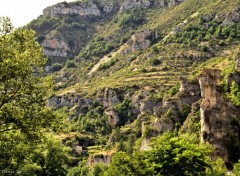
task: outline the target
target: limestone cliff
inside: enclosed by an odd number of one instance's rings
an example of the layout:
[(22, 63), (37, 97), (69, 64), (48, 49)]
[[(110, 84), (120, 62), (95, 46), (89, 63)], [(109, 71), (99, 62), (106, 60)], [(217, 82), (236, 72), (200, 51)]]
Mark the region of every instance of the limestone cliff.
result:
[[(45, 8), (43, 11), (44, 16), (64, 15), (73, 15), (88, 16), (92, 15), (96, 16), (100, 16), (101, 14), (100, 10), (99, 9), (96, 4), (95, 4), (91, 2), (83, 2), (79, 1), (78, 3), (67, 3), (65, 2)], [(109, 11), (109, 10), (110, 9), (106, 10)]]
[(58, 57), (56, 56), (63, 57), (67, 57), (68, 55), (68, 51), (69, 53), (70, 49), (66, 42), (62, 40), (59, 41), (58, 39), (54, 38), (52, 39), (48, 39), (43, 42), (42, 45), (44, 47), (44, 51), (43, 49), (45, 55), (49, 56), (53, 56)]
[(127, 43), (126, 47), (122, 49), (121, 54), (125, 54), (134, 52), (148, 48), (151, 44), (151, 41), (149, 39), (152, 33), (147, 29), (145, 30), (143, 30), (131, 36), (131, 38)]
[(201, 92), (202, 100), (200, 107), (201, 115), (201, 135), (202, 141), (206, 141), (212, 144), (215, 149), (214, 153), (212, 157), (215, 158), (220, 157), (226, 162), (228, 167), (231, 169), (231, 162), (235, 162), (239, 158), (238, 153), (240, 146), (240, 108), (235, 106), (230, 102), (225, 100), (220, 86), (220, 77), (221, 71), (214, 69), (204, 69), (202, 74), (199, 77), (199, 83), (201, 88)]
[(150, 6), (151, 4), (149, 0), (126, 0), (122, 5), (120, 8), (120, 13), (130, 9), (137, 8), (146, 8)]
[(119, 12), (121, 13), (130, 9), (139, 8), (145, 9), (147, 8), (160, 6), (161, 7), (171, 7), (179, 4), (185, 0), (155, 0), (157, 1), (151, 0), (125, 0), (125, 1), (121, 6)]

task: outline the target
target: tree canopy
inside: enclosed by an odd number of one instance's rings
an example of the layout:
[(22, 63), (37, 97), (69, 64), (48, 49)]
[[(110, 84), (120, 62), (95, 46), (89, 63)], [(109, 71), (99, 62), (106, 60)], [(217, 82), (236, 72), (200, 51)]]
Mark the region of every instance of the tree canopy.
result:
[[(56, 162), (51, 163), (51, 167), (45, 163), (49, 160), (63, 161), (60, 159), (66, 157), (66, 155), (57, 155), (51, 156), (47, 154), (42, 156), (42, 160), (40, 163), (38, 157), (45, 150), (50, 151), (48, 150), (63, 152), (61, 148), (56, 149), (60, 144), (53, 147), (53, 141), (45, 137), (45, 130), (50, 127), (56, 117), (46, 105), (47, 99), (52, 86), (49, 77), (45, 76), (43, 72), (43, 67), (47, 60), (44, 55), (40, 46), (35, 39), (35, 33), (33, 30), (23, 29), (13, 29), (9, 18), (0, 18), (0, 169), (4, 172), (10, 171), (15, 173), (27, 170), (29, 174), (33, 170), (42, 170), (42, 168), (53, 170), (57, 168), (62, 168), (62, 165)], [(48, 175), (52, 175), (46, 171), (44, 172)], [(58, 175), (62, 175), (60, 171)]]

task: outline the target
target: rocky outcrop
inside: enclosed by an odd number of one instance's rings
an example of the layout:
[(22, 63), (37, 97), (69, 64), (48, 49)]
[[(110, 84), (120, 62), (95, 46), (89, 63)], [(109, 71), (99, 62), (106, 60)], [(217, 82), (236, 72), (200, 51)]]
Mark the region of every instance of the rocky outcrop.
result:
[(212, 156), (215, 159), (221, 157), (230, 167), (229, 163), (234, 162), (240, 158), (235, 151), (240, 151), (240, 108), (236, 107), (230, 102), (225, 100), (221, 92), (220, 81), (220, 77), (221, 71), (214, 69), (204, 69), (202, 74), (199, 77), (199, 82), (201, 90), (202, 100), (200, 107), (201, 115), (201, 135), (202, 141), (206, 141), (210, 143), (214, 146), (215, 150)]
[(125, 1), (120, 8), (119, 13), (120, 11), (120, 13), (130, 9), (139, 8), (146, 8), (150, 6), (151, 4), (149, 0), (125, 0)]
[(105, 155), (101, 154), (92, 156), (90, 156), (87, 162), (87, 166), (90, 167), (94, 165), (99, 163), (103, 163), (109, 165), (111, 161), (112, 155), (112, 153)]
[(240, 8), (236, 8), (238, 9), (234, 9), (236, 10), (230, 13), (225, 16), (223, 21), (222, 24), (224, 26), (228, 26), (233, 24), (236, 23), (240, 22)]
[(131, 40), (129, 41), (128, 42), (126, 48), (121, 51), (121, 54), (131, 53), (134, 52), (148, 48), (151, 44), (151, 40), (150, 42), (149, 37), (151, 36), (151, 32), (148, 30), (144, 30), (142, 31), (137, 33), (131, 36)]
[(132, 39), (131, 51), (132, 50), (134, 52), (136, 51), (145, 49), (149, 47), (150, 45), (150, 40), (147, 38), (150, 36), (151, 32), (149, 30), (146, 30), (142, 31), (136, 34), (132, 35), (131, 39)]
[(59, 40), (55, 38), (51, 39), (48, 39), (44, 41), (43, 40), (42, 47), (43, 45), (43, 50), (44, 54), (48, 56), (61, 57), (67, 57), (68, 55), (68, 51), (69, 53), (70, 49), (66, 42), (62, 41), (64, 40)]
[(155, 109), (154, 114), (159, 118), (156, 118), (154, 122), (152, 124), (155, 128), (160, 134), (166, 131), (173, 131), (176, 127), (181, 126), (187, 117), (188, 113), (192, 112), (191, 111), (191, 106), (195, 103), (201, 98), (200, 94), (200, 90), (199, 83), (195, 81), (189, 82), (188, 83), (187, 79), (182, 78), (180, 79), (181, 85), (179, 91), (175, 96), (175, 98), (167, 98), (163, 99), (162, 105)]
[[(80, 1), (76, 3), (67, 3), (65, 2), (61, 3), (45, 8), (43, 11), (44, 16), (48, 16), (63, 15), (72, 15), (89, 16), (93, 15), (96, 16), (100, 16), (101, 14), (100, 10), (98, 8), (95, 3), (89, 2), (82, 2)], [(110, 9), (108, 8), (105, 10), (109, 11)]]
[(170, 7), (175, 6), (179, 4), (185, 0), (160, 0), (156, 1), (150, 0), (125, 0), (125, 1), (121, 6), (119, 12), (121, 13), (130, 9), (139, 8), (145, 9), (147, 8), (160, 6), (161, 7)]
[(157, 3), (161, 6), (159, 7), (170, 7), (175, 6), (179, 4), (185, 0), (159, 0), (155, 2)]
[(63, 107), (72, 107), (76, 105), (79, 101), (80, 97), (72, 95), (61, 95), (59, 96), (53, 96), (48, 99), (48, 103), (47, 106), (50, 107), (58, 108)]
[(83, 17), (96, 16), (100, 16), (104, 14), (108, 14), (111, 13), (117, 9), (115, 8), (119, 8), (118, 1), (119, 0), (113, 1), (102, 0), (100, 1), (96, 1), (92, 2), (90, 1), (86, 1), (68, 2), (70, 3), (64, 2), (45, 8), (43, 11), (43, 15), (45, 16), (49, 16), (68, 15), (78, 15)]
[(239, 50), (236, 54), (235, 59), (236, 63), (235, 68), (237, 71), (240, 71), (240, 52)]
[(103, 98), (100, 98), (98, 99), (105, 108), (106, 108), (105, 113), (108, 117), (108, 121), (110, 125), (110, 126), (114, 127), (120, 123), (120, 119), (117, 112), (114, 110), (114, 106), (118, 103), (120, 102), (119, 97), (118, 99), (117, 92), (115, 90), (106, 88), (104, 91), (104, 95)]

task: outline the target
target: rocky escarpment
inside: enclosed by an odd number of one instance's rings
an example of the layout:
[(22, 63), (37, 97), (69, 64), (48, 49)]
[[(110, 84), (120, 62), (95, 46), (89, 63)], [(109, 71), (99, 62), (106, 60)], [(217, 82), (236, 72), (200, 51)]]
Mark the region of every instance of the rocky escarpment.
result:
[(190, 82), (183, 78), (181, 78), (181, 86), (179, 92), (175, 97), (174, 99), (172, 98), (167, 98), (163, 100), (162, 106), (156, 108), (154, 114), (158, 117), (152, 125), (157, 128), (155, 129), (160, 133), (167, 131), (174, 131), (172, 130), (182, 124), (185, 120), (188, 114), (191, 110), (191, 106), (201, 98), (200, 93), (200, 89), (199, 85), (196, 81)]
[(126, 47), (122, 49), (121, 54), (125, 54), (134, 52), (148, 48), (151, 44), (151, 42), (150, 38), (152, 35), (152, 34), (149, 30), (145, 29), (147, 30), (143, 30), (131, 36), (131, 40), (128, 41)]
[(68, 45), (65, 41), (56, 39), (57, 38), (55, 38), (51, 39), (44, 40), (44, 42), (42, 43), (44, 54), (48, 56), (61, 57), (67, 57), (68, 55), (68, 51), (69, 53), (70, 49)]
[(113, 8), (113, 4), (110, 4), (105, 2), (102, 4), (98, 5), (95, 3), (91, 2), (87, 2), (79, 1), (80, 2), (70, 3), (65, 2), (45, 8), (43, 12), (44, 16), (48, 16), (65, 15), (71, 15), (90, 16), (99, 16), (103, 13), (109, 13), (111, 12)]
[(149, 0), (126, 0), (122, 5), (120, 8), (120, 13), (130, 9), (137, 8), (146, 8), (150, 6), (151, 4)]
[(202, 100), (200, 107), (201, 115), (201, 134), (202, 140), (210, 143), (214, 146), (215, 150), (213, 156), (213, 158), (221, 157), (227, 164), (230, 170), (231, 168), (231, 162), (235, 162), (240, 156), (237, 156), (240, 149), (240, 111), (239, 107), (235, 107), (231, 102), (225, 100), (221, 90), (220, 81), (220, 77), (221, 71), (214, 69), (204, 69), (202, 74), (199, 77), (199, 83), (201, 88), (201, 92)]
[(150, 0), (125, 0), (125, 1), (121, 6), (119, 12), (121, 13), (130, 9), (138, 8), (142, 8), (145, 9), (150, 7), (154, 7), (158, 6), (163, 7), (171, 7), (179, 4), (185, 0), (156, 0), (158, 1)]
[(108, 165), (110, 164), (113, 153), (109, 153), (108, 155), (108, 153), (104, 155), (103, 154), (97, 155), (92, 156), (88, 158), (87, 165), (88, 167), (89, 165), (89, 167), (99, 163), (109, 164)]

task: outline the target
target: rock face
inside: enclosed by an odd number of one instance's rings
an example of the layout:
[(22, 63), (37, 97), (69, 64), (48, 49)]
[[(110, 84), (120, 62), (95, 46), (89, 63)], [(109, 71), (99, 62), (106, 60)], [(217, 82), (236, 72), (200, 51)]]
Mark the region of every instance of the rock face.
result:
[(131, 40), (129, 41), (128, 42), (126, 48), (121, 51), (121, 54), (131, 53), (134, 52), (148, 48), (151, 44), (151, 40), (150, 42), (149, 37), (151, 36), (151, 32), (148, 30), (144, 30), (142, 31), (137, 33), (131, 36)]
[(57, 108), (62, 107), (72, 107), (76, 105), (79, 101), (80, 97), (76, 96), (62, 95), (64, 96), (52, 96), (52, 97), (48, 99), (48, 102), (47, 106), (49, 107), (53, 107)]
[(150, 6), (151, 5), (150, 1), (146, 0), (125, 0), (125, 1), (120, 8), (120, 13), (130, 9), (137, 8), (146, 8)]
[(201, 135), (202, 141), (208, 142), (212, 144), (215, 149), (214, 153), (212, 157), (215, 159), (218, 157), (220, 157), (226, 162), (228, 167), (231, 169), (231, 162), (235, 162), (235, 160), (240, 157), (236, 155), (240, 148), (240, 109), (231, 104), (232, 103), (225, 100), (221, 92), (220, 85), (220, 71), (215, 69), (205, 69), (199, 77), (199, 82), (201, 90), (202, 100), (200, 107), (201, 115)]
[(108, 117), (108, 121), (110, 125), (110, 126), (114, 127), (120, 123), (120, 119), (117, 112), (114, 110), (114, 106), (118, 103), (120, 102), (120, 101), (117, 96), (117, 92), (114, 90), (106, 88), (104, 91), (104, 96), (102, 100), (101, 101), (104, 107), (106, 108), (105, 112)]
[(236, 60), (236, 64), (235, 69), (238, 71), (240, 71), (240, 53), (239, 51), (236, 55), (235, 60)]
[(67, 44), (67, 43), (62, 40), (59, 40), (55, 38), (51, 39), (49, 39), (44, 41), (42, 44), (42, 45), (44, 49), (44, 51), (43, 49), (45, 55), (49, 56), (60, 57), (67, 57), (68, 55), (68, 51), (69, 53), (70, 49)]
[(113, 154), (108, 154), (110, 155), (98, 155), (89, 157), (88, 161), (87, 162), (87, 166), (89, 167), (94, 165), (98, 163), (102, 163), (107, 164), (109, 165), (111, 161), (112, 155)]
[(147, 38), (150, 36), (151, 32), (149, 30), (145, 30), (143, 31), (142, 31), (134, 35), (132, 35), (132, 46), (131, 50), (134, 52), (140, 50), (148, 48), (150, 45), (150, 40)]
[[(98, 8), (95, 3), (90, 2), (86, 2), (70, 3), (69, 3), (64, 2), (53, 6), (48, 7), (45, 9), (43, 11), (44, 16), (48, 16), (63, 15), (73, 15), (88, 16), (92, 15), (96, 16), (100, 16), (101, 14), (100, 10)], [(109, 10), (108, 8), (107, 10)]]

